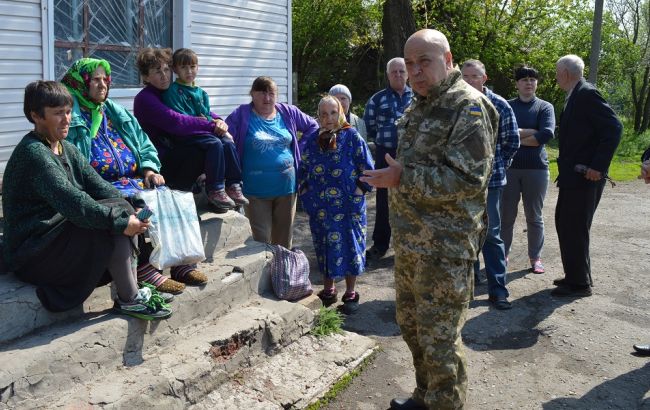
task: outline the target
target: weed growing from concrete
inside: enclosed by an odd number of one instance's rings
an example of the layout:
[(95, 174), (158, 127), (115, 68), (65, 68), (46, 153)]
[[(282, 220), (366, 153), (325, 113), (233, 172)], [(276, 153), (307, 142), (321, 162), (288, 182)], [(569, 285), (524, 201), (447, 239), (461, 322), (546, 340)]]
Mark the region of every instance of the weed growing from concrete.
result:
[(377, 348), (360, 363), (358, 367), (357, 367), (340, 378), (323, 397), (307, 406), (305, 410), (318, 410), (330, 403), (332, 401), (352, 383), (352, 382), (365, 368), (369, 364), (373, 361), (378, 353), (382, 349)]
[(342, 325), (344, 321), (341, 313), (334, 309), (329, 309), (321, 306), (317, 314), (314, 322), (314, 326), (310, 332), (313, 336), (320, 337), (326, 336), (337, 333), (342, 333)]

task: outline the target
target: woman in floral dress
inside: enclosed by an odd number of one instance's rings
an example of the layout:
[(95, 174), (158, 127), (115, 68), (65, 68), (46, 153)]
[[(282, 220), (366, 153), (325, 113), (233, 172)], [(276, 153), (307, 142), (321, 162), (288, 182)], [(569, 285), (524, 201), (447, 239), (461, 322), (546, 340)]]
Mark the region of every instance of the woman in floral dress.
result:
[(320, 270), (324, 277), (324, 289), (318, 294), (327, 307), (337, 301), (336, 278), (345, 277), (346, 291), (342, 298), (344, 313), (353, 313), (358, 308), (359, 294), (355, 289), (356, 279), (364, 270), (365, 264), (366, 232), (367, 228), (365, 194), (372, 189), (368, 184), (361, 182), (359, 178), (365, 170), (374, 168), (371, 154), (366, 143), (346, 121), (343, 109), (339, 101), (331, 96), (326, 96), (319, 102), (318, 111), (320, 130), (307, 137), (298, 174), (298, 188), (303, 206), (310, 219), (310, 228)]

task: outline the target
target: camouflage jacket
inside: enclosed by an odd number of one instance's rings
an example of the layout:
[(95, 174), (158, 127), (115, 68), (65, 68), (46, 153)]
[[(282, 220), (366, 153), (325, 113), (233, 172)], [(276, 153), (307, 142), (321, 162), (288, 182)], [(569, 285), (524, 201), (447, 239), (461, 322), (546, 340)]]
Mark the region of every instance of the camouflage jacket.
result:
[(430, 89), (428, 97), (416, 96), (410, 107), (398, 122), (399, 141), (396, 159), (404, 166), (399, 187), (390, 190), (391, 224), (394, 236), (393, 246), (407, 252), (457, 259), (474, 260), (484, 237), (486, 221), (485, 209), (487, 188), (490, 177), (498, 127), (498, 113), (486, 97), (463, 81), (460, 71), (456, 67), (445, 81)]

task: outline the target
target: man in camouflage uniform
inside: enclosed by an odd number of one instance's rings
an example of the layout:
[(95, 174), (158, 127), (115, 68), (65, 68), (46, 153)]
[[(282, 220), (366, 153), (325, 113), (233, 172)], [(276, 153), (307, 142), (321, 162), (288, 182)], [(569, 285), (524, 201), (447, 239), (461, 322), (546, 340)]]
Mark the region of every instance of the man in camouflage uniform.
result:
[(498, 114), (486, 97), (463, 81), (461, 73), (454, 65), (447, 38), (438, 31), (426, 29), (415, 33), (406, 42), (404, 51), (407, 68), (416, 97), (398, 124), (400, 134), (396, 160), (387, 155), (388, 168), (366, 172), (362, 180), (375, 186), (390, 188), (391, 223), (394, 228), (395, 270), (397, 318), (402, 334), (412, 353), (416, 372), (416, 388), (411, 398), (391, 400), (391, 409), (462, 409), (465, 403), (467, 382), (466, 363), (461, 346), (461, 331), (473, 291), (473, 265), (485, 236), (486, 218), (486, 196), (498, 126)]

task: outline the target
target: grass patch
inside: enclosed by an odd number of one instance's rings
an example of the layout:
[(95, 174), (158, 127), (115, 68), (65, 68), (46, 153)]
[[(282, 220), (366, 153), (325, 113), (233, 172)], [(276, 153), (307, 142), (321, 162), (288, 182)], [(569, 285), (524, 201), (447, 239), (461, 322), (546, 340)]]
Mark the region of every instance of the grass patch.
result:
[(342, 333), (342, 326), (344, 322), (342, 314), (336, 310), (323, 307), (321, 307), (316, 316), (314, 326), (310, 332), (313, 336), (320, 337), (326, 336), (337, 333)]
[[(615, 155), (609, 169), (609, 175), (615, 182), (622, 182), (635, 180), (640, 174), (640, 154), (636, 155), (631, 156)], [(550, 178), (551, 182), (555, 181), (558, 175), (557, 159), (559, 151), (557, 147), (547, 145), (546, 149), (548, 153), (549, 162)]]
[(339, 393), (345, 390), (352, 382), (365, 368), (369, 364), (373, 361), (377, 354), (382, 349), (376, 349), (362, 361), (359, 366), (339, 379), (324, 396), (315, 402), (307, 406), (305, 410), (318, 410), (322, 407), (327, 405), (337, 397)]

